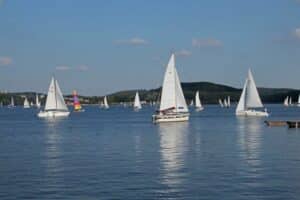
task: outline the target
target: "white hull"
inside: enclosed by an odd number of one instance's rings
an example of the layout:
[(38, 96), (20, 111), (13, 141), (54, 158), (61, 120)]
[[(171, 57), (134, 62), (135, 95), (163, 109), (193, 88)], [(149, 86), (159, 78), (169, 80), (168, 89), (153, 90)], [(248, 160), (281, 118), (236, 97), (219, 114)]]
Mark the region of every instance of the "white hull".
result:
[(169, 122), (175, 122), (188, 121), (189, 119), (189, 114), (163, 114), (165, 115), (161, 114), (159, 114), (151, 116), (153, 117), (153, 121), (154, 123)]
[(205, 110), (204, 109), (204, 107), (196, 107), (195, 111), (198, 112)]
[(36, 115), (41, 118), (61, 117), (65, 117), (69, 116), (70, 112), (68, 111), (41, 111)]
[(261, 111), (251, 110), (247, 110), (245, 111), (240, 111), (235, 114), (238, 116), (252, 116), (263, 117), (267, 117), (270, 115), (265, 111)]

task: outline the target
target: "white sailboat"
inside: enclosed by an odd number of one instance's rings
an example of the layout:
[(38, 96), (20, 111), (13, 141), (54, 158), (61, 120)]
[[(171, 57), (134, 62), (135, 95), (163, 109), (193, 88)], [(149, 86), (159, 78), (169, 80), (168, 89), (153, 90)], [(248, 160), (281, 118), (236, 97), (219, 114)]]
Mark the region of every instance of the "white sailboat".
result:
[(190, 105), (191, 107), (194, 106), (194, 102), (195, 101), (191, 100)]
[(254, 108), (263, 108), (263, 104), (262, 103), (256, 87), (255, 81), (254, 80), (250, 68), (248, 72), (248, 76), (246, 79), (242, 93), (238, 104), (236, 110), (236, 115), (239, 116), (267, 116), (269, 115), (266, 110), (264, 111), (254, 110)]
[(300, 93), (298, 97), (298, 102), (297, 106), (300, 107)]
[(226, 109), (228, 106), (227, 100), (226, 97), (223, 101), (223, 104)]
[(44, 118), (51, 117), (65, 117), (69, 116), (70, 113), (66, 105), (61, 91), (58, 83), (57, 80), (54, 79), (54, 77), (52, 77), (51, 82), (49, 88), (44, 111), (40, 111), (38, 114), (38, 117)]
[(288, 101), (289, 106), (290, 106), (294, 105), (292, 103), (292, 97), (289, 97), (289, 103)]
[(39, 108), (41, 107), (41, 104), (39, 100), (38, 94), (36, 94), (36, 107)]
[(27, 98), (28, 97), (25, 97), (23, 107), (26, 108), (30, 108), (30, 104)]
[(219, 99), (219, 105), (222, 107), (224, 107), (224, 105), (221, 99)]
[(175, 67), (175, 58), (174, 54), (172, 54), (168, 63), (163, 82), (161, 98), (159, 110), (151, 117), (153, 117), (153, 121), (157, 123), (164, 122), (169, 122), (188, 121), (189, 119), (189, 113), (180, 82), (177, 71)]
[(139, 96), (139, 94), (137, 91), (135, 95), (134, 106), (133, 105), (134, 109), (135, 110), (140, 110), (142, 108)]
[(202, 111), (204, 108), (201, 103), (201, 101), (199, 95), (199, 91), (197, 91), (195, 97), (195, 105), (196, 111)]
[(231, 105), (231, 101), (230, 96), (227, 97), (227, 102), (229, 108)]
[(14, 102), (14, 98), (12, 96), (11, 98), (11, 102), (8, 106), (8, 108), (14, 108), (15, 106)]
[(283, 102), (284, 106), (289, 106), (289, 97), (287, 96), (284, 100), (284, 104)]
[(103, 106), (105, 109), (109, 109), (109, 105), (107, 99), (107, 97), (105, 95), (103, 102)]

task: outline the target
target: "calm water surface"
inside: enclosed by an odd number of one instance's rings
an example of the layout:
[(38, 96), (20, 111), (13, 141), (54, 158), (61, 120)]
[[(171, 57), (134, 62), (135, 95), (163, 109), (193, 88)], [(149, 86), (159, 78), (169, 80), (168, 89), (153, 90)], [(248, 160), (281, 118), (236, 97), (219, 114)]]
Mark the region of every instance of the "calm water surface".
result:
[[(203, 112), (198, 113), (191, 111), (191, 121), (184, 123), (154, 125), (150, 122), (154, 107), (143, 108), (140, 112), (133, 112), (131, 108), (113, 107), (109, 110), (102, 110), (97, 107), (85, 107), (86, 113), (72, 113), (69, 118), (58, 120), (43, 120), (35, 117), (36, 110), (18, 108), (14, 109), (0, 108), (0, 199), (231, 199), (300, 199), (300, 130), (290, 129), (285, 127), (273, 128), (265, 127), (263, 118), (235, 118), (234, 113), (234, 108), (222, 109), (216, 106), (207, 106)], [(300, 107), (284, 108), (280, 105), (267, 105), (271, 115), (270, 119), (300, 119)]]

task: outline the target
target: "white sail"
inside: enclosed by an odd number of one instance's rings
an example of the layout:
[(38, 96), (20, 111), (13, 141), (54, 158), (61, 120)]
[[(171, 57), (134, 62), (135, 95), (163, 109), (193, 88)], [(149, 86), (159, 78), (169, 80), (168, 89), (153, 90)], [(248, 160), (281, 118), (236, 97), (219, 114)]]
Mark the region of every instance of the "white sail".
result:
[(61, 91), (57, 81), (52, 77), (48, 92), (47, 98), (46, 100), (45, 111), (51, 110), (55, 110), (68, 111), (68, 109), (66, 105)]
[(190, 106), (193, 106), (194, 105), (194, 101), (192, 100), (191, 99)]
[(161, 101), (160, 106), (160, 111), (163, 111), (169, 109), (174, 109), (174, 112), (188, 112), (187, 104), (186, 103), (178, 76), (177, 71), (175, 67), (175, 58), (174, 54), (172, 54), (170, 59), (165, 73), (164, 78), (162, 89)]
[(23, 108), (29, 108), (30, 106), (30, 104), (27, 98), (28, 97), (25, 97), (23, 106), (25, 107)]
[(298, 100), (298, 104), (300, 104), (300, 95), (299, 93)]
[(14, 107), (15, 106), (14, 102), (14, 98), (12, 96), (11, 98), (11, 102), (10, 106)]
[(104, 108), (108, 109), (109, 107), (108, 100), (107, 102), (107, 97), (105, 95), (104, 99), (103, 103), (104, 101)]
[(287, 96), (284, 101), (284, 106), (288, 106), (289, 104), (289, 97)]
[(260, 97), (257, 90), (255, 82), (250, 69), (249, 68), (248, 74), (248, 78), (246, 92), (246, 96), (245, 94), (246, 99), (245, 103), (247, 108), (262, 108), (263, 106), (262, 102), (261, 101)]
[(199, 91), (197, 91), (195, 97), (195, 107), (198, 108), (202, 108), (202, 106), (199, 95)]
[(223, 102), (224, 106), (224, 107), (228, 107), (227, 99), (225, 98)]
[(241, 96), (236, 109), (236, 113), (243, 111), (247, 110), (246, 109), (246, 105), (245, 103), (246, 97), (245, 99), (246, 93), (246, 91), (248, 83), (248, 79), (246, 79), (243, 89)]
[(227, 102), (229, 108), (231, 105), (231, 101), (230, 96), (227, 97)]
[(292, 97), (289, 97), (289, 101), (288, 104), (291, 105), (292, 105)]
[(219, 103), (221, 107), (224, 107), (224, 105), (221, 99), (219, 99)]
[(134, 105), (134, 109), (141, 109), (142, 107), (140, 101), (139, 94), (137, 91), (135, 95)]
[(36, 107), (40, 108), (41, 106), (41, 104), (39, 100), (38, 94), (36, 94)]

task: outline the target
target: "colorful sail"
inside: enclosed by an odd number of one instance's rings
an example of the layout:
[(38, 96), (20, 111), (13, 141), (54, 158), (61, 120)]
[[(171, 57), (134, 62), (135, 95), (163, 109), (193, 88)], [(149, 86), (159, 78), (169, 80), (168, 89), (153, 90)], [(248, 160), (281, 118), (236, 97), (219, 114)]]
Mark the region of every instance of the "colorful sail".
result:
[(76, 91), (74, 91), (73, 94), (73, 102), (74, 110), (77, 111), (81, 110), (82, 109), (78, 96)]

